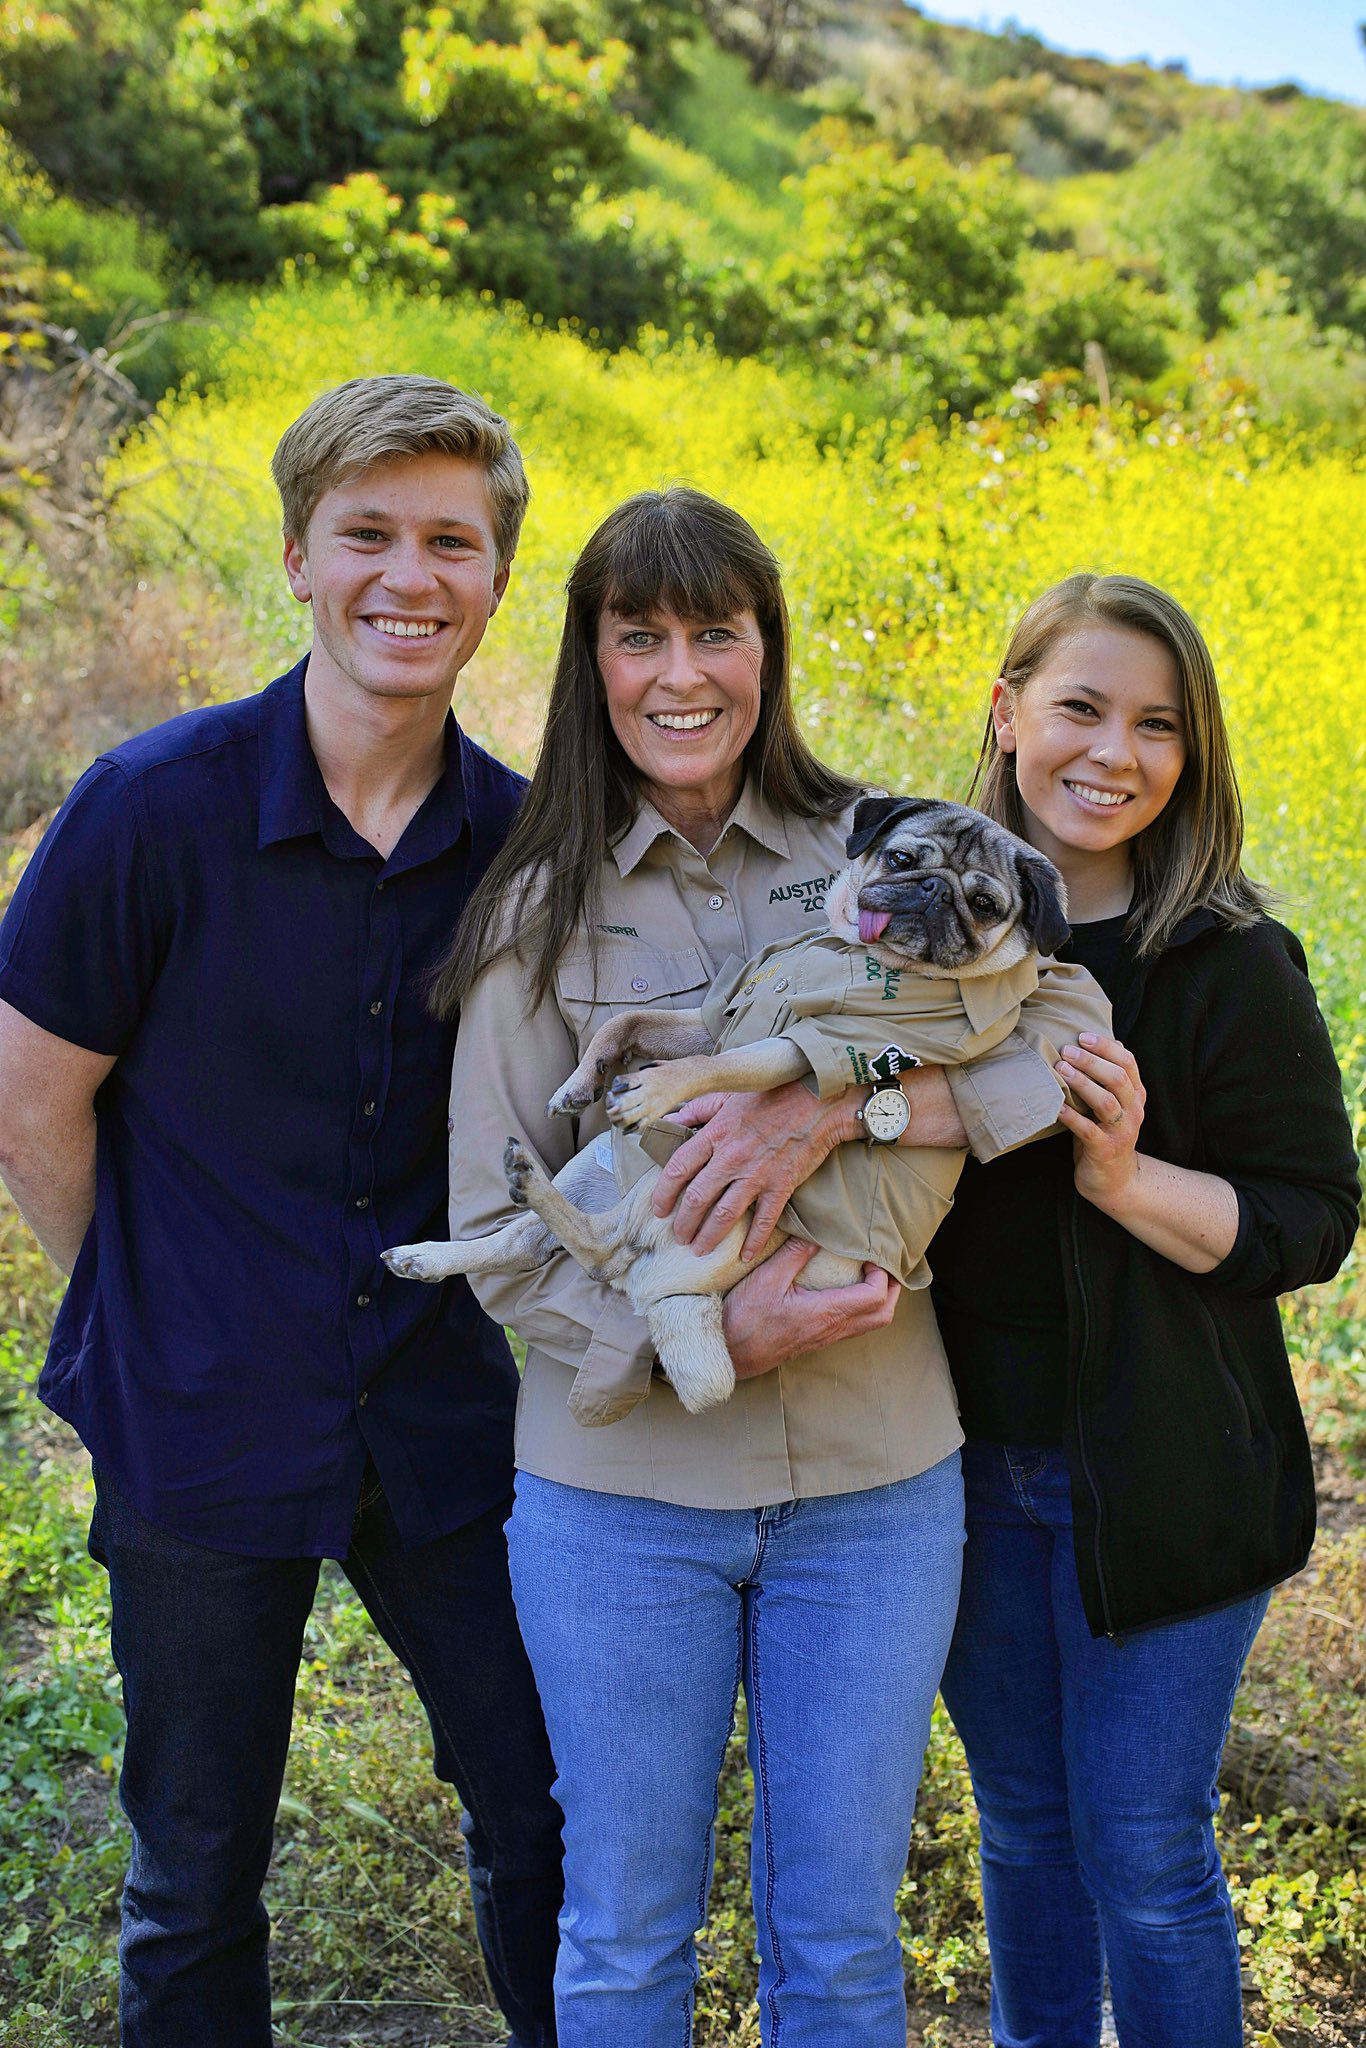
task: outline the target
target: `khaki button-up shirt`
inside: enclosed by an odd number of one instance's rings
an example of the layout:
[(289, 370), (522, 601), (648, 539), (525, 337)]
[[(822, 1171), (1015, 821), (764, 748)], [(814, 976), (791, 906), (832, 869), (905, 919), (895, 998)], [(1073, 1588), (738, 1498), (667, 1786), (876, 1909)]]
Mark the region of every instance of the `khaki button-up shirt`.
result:
[[(624, 1298), (593, 1280), (565, 1253), (530, 1274), (478, 1277), (471, 1282), (484, 1308), (526, 1340), (527, 1361), (518, 1413), (516, 1453), (520, 1468), (569, 1484), (699, 1506), (750, 1507), (892, 1483), (931, 1467), (962, 1442), (952, 1389), (927, 1290), (904, 1290), (891, 1324), (740, 1382), (726, 1404), (689, 1416), (654, 1366), (649, 1331)], [(850, 818), (781, 818), (747, 785), (715, 847), (704, 857), (647, 804), (604, 859), (595, 953), (587, 932), (562, 955), (550, 996), (532, 1006), (522, 965), (507, 956), (488, 969), (466, 999), (452, 1072), (450, 1218), (453, 1238), (487, 1235), (514, 1216), (500, 1165), (507, 1135), (523, 1138), (553, 1176), (580, 1147), (608, 1129), (599, 1103), (576, 1122), (546, 1116), (546, 1100), (577, 1064), (595, 1029), (611, 1015), (642, 1004), (699, 1009), (722, 963), (824, 928), (824, 893), (842, 865)], [(945, 1068), (973, 1153), (986, 1161), (1053, 1127), (1063, 1094), (1051, 1069), (1058, 1046), (1085, 1029), (1108, 1029), (1108, 1006), (1090, 978), (1050, 966), (1023, 1008), (1016, 1032), (971, 1065)]]

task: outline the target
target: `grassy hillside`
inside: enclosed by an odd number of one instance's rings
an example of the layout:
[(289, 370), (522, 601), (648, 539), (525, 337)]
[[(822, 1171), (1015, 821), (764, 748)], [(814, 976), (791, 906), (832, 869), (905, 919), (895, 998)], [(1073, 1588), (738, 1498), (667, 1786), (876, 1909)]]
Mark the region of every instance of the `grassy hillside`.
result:
[[(1195, 86), (1177, 71), (1067, 57), (1019, 30), (997, 35), (935, 23), (893, 0), (788, 8), (789, 32), (770, 50), (756, 26), (767, 11), (722, 0), (466, 0), (435, 10), (420, 0), (359, 0), (298, 16), (288, 0), (229, 0), (183, 12), (174, 0), (56, 0), (39, 16), (0, 12), (0, 223), (48, 272), (0, 287), (0, 302), (34, 301), (87, 345), (123, 353), (130, 323), (200, 309), (212, 285), (310, 274), (513, 303), (608, 350), (658, 336), (711, 338), (723, 354), (789, 364), (813, 355), (875, 385), (882, 408), (906, 423), (997, 411), (1021, 380), (1128, 396), (1157, 410), (1199, 411), (1209, 384), (1232, 381), (1263, 416), (1356, 431), (1366, 389), (1366, 113), (1281, 89), (1251, 94)], [(148, 396), (179, 379), (191, 357), (171, 324), (139, 332), (130, 372)]]

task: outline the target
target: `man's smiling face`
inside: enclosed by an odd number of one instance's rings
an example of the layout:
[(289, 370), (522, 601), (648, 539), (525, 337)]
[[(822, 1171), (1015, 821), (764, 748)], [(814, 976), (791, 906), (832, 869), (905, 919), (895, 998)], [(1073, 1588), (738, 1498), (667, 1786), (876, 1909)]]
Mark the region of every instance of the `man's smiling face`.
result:
[(314, 606), (314, 644), (310, 659), (310, 683), (392, 701), (437, 696), (448, 703), (458, 674), (475, 653), (506, 586), (508, 569), (498, 567), (494, 518), (484, 471), (479, 463), (437, 452), (384, 462), (343, 481), (321, 496), (302, 539), (285, 541), (285, 569), (295, 597)]

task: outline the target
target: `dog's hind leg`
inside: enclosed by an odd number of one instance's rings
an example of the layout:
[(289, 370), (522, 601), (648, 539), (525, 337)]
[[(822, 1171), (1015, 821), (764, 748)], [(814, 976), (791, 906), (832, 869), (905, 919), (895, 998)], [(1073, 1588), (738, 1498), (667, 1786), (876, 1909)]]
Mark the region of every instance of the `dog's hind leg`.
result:
[(636, 1255), (637, 1245), (625, 1228), (627, 1218), (639, 1205), (639, 1200), (619, 1202), (607, 1210), (589, 1211), (579, 1208), (560, 1186), (551, 1181), (519, 1140), (508, 1137), (503, 1162), (511, 1197), (516, 1204), (532, 1208), (556, 1243), (566, 1249), (587, 1272), (619, 1288)]
[(686, 1410), (694, 1414), (726, 1400), (735, 1388), (735, 1373), (723, 1333), (723, 1301), (716, 1295), (667, 1295), (646, 1308), (646, 1318), (661, 1366)]
[(438, 1241), (394, 1247), (381, 1253), (386, 1267), (400, 1277), (434, 1283), (456, 1275), (530, 1272), (547, 1263), (557, 1248), (556, 1240), (537, 1215), (530, 1214), (520, 1217), (487, 1236), (463, 1241)]

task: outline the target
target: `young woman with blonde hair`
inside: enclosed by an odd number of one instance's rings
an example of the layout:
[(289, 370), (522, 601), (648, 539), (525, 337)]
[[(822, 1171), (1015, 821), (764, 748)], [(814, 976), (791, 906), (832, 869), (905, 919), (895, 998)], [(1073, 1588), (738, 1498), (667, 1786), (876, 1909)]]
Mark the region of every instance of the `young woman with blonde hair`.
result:
[(1115, 1038), (1084, 1034), (1057, 1067), (1083, 1109), (1060, 1113), (1068, 1134), (965, 1171), (955, 1208), (933, 1243), (934, 1299), (961, 1407), (968, 1531), (962, 1600), (942, 1689), (967, 1751), (979, 1807), (996, 2048), (1096, 2048), (1107, 1969), (1121, 2048), (1242, 2048), (1237, 1931), (1213, 1836), (1217, 1773), (1236, 1686), (1272, 1586), (1305, 1563), (1314, 1530), (1313, 1466), (1277, 1316), (1276, 1295), (1334, 1274), (1357, 1228), (1356, 1160), (1333, 1055), (1296, 937), (1272, 919), (1241, 866), (1242, 816), (1211, 657), (1194, 623), (1171, 596), (1133, 577), (1080, 574), (1044, 593), (1015, 627), (993, 695), (976, 785), (980, 806), (1049, 855), (1069, 887), (1070, 957), (1088, 967), (1112, 999)]

